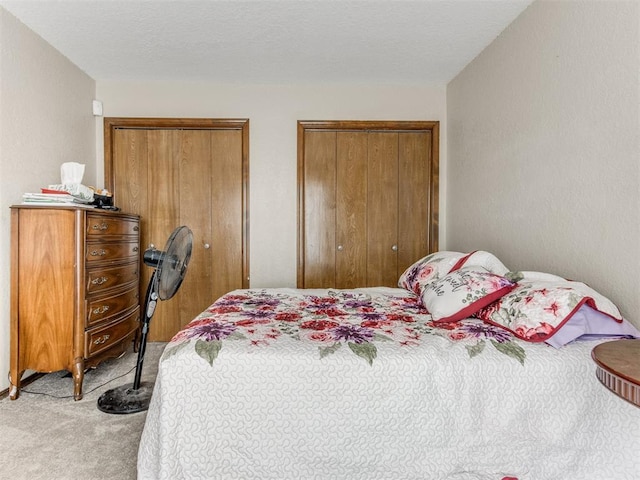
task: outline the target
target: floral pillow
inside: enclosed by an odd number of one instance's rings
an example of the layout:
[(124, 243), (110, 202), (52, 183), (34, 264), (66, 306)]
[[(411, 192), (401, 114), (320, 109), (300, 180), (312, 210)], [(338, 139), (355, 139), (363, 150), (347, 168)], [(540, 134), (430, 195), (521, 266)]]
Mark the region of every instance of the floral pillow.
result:
[(545, 341), (553, 335), (585, 304), (606, 315), (616, 322), (622, 322), (622, 317), (617, 307), (611, 301), (583, 283), (570, 281), (551, 274), (536, 272), (510, 272), (509, 277), (518, 282), (518, 286), (500, 299), (477, 312), (475, 316), (490, 324), (505, 328), (524, 340), (535, 342)]
[(453, 322), (469, 317), (484, 307), (494, 302), (515, 288), (516, 284), (504, 277), (492, 273), (481, 267), (464, 267), (450, 273), (426, 286), (421, 296), (422, 303), (432, 316), (434, 322)]
[(472, 266), (481, 267), (492, 273), (503, 276), (509, 272), (509, 269), (494, 255), (489, 252), (478, 250), (479, 251), (474, 251), (460, 259), (453, 267), (451, 271), (453, 271), (463, 267), (468, 267)]
[(397, 285), (418, 295), (421, 295), (425, 287), (430, 283), (449, 273), (456, 263), (461, 259), (467, 255), (459, 252), (441, 251), (426, 256), (419, 260), (409, 267), (405, 271), (400, 277)]

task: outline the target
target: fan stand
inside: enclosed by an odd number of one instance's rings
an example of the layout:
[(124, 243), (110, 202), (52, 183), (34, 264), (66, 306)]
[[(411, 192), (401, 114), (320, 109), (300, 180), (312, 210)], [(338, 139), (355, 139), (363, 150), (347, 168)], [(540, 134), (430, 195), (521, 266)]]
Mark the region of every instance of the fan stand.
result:
[(97, 402), (98, 409), (103, 412), (113, 414), (130, 414), (148, 410), (149, 405), (154, 386), (153, 382), (142, 382), (140, 381), (150, 321), (153, 315), (158, 300), (157, 285), (157, 274), (158, 270), (155, 269), (146, 292), (145, 307), (145, 317), (142, 324), (142, 333), (137, 360), (135, 377), (134, 382), (123, 385), (107, 391), (100, 396)]

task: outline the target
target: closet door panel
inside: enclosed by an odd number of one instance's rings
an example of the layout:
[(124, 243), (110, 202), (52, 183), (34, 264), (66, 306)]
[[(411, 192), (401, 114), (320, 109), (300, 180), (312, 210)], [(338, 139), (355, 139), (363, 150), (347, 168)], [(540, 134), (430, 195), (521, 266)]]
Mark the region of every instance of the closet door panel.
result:
[[(140, 129), (116, 129), (115, 132), (113, 158), (112, 156), (113, 168), (116, 172), (127, 172), (127, 176), (123, 174), (114, 192), (118, 199), (118, 205), (123, 211), (130, 212), (148, 209), (147, 188), (148, 177), (147, 131)], [(141, 219), (141, 233), (146, 230)], [(146, 245), (143, 238), (141, 238), (142, 245)]]
[(212, 195), (212, 183), (211, 140), (209, 132), (205, 130), (183, 130), (181, 134), (181, 152), (178, 160), (180, 173), (179, 204), (179, 225), (186, 225), (192, 230), (193, 236), (192, 253), (186, 276), (175, 298), (180, 308), (180, 323), (182, 327), (213, 302), (211, 291), (212, 271), (211, 249), (205, 249), (204, 245), (211, 242), (212, 222), (212, 211), (207, 204)]
[(318, 132), (310, 131), (305, 134), (304, 194), (304, 288), (322, 288), (335, 286), (336, 237), (336, 132)]
[(210, 235), (209, 248), (205, 251), (213, 261), (212, 266), (213, 270), (212, 287), (213, 291), (209, 292), (210, 302), (224, 294), (243, 285), (243, 226), (242, 222), (243, 202), (243, 188), (242, 133), (237, 130), (217, 130), (209, 132), (211, 147), (211, 154), (210, 161), (214, 166), (211, 177), (211, 210), (215, 213), (215, 217)]
[(367, 159), (368, 141), (366, 132), (338, 132), (337, 136), (336, 239), (336, 288), (357, 288), (366, 284), (367, 238)]
[[(158, 130), (147, 130), (148, 156), (148, 201), (151, 206), (146, 214), (148, 218), (148, 230), (151, 243), (159, 250), (164, 250), (167, 240), (176, 227), (180, 225), (180, 178), (179, 159), (182, 153), (181, 141), (183, 136), (180, 130)], [(149, 340), (156, 341), (169, 338), (178, 331), (182, 323), (180, 316), (180, 297), (176, 296), (169, 302), (158, 302), (150, 327)], [(142, 270), (143, 285), (147, 284), (154, 269), (146, 265)], [(148, 244), (143, 247), (148, 249)]]
[(368, 136), (368, 161), (367, 232), (367, 286), (387, 286), (397, 284), (397, 242), (398, 220), (397, 212), (398, 206), (398, 132), (370, 132)]
[(429, 206), (430, 192), (430, 170), (431, 132), (403, 132), (399, 134), (399, 182), (398, 221), (399, 225), (398, 236), (398, 277), (411, 265), (416, 261), (429, 253), (428, 243), (429, 237), (429, 228), (427, 220), (430, 216)]
[[(119, 182), (113, 192), (117, 200), (116, 205), (124, 212), (146, 212), (148, 208), (148, 193), (147, 189), (148, 175), (147, 131), (138, 129), (116, 129), (115, 134), (112, 161), (114, 172), (127, 172), (122, 174)], [(146, 215), (140, 218), (140, 241), (141, 249), (145, 249), (147, 245), (151, 242), (148, 230), (148, 219)], [(141, 288), (140, 298), (144, 299), (145, 292)]]
[[(140, 248), (143, 252), (152, 241), (151, 237), (149, 217), (149, 194), (148, 190), (149, 178), (148, 131), (143, 129), (114, 129), (112, 164), (113, 170), (119, 181), (111, 187), (118, 207), (124, 212), (140, 214)], [(141, 261), (140, 266), (140, 274), (139, 299), (143, 309), (148, 282), (153, 271)]]

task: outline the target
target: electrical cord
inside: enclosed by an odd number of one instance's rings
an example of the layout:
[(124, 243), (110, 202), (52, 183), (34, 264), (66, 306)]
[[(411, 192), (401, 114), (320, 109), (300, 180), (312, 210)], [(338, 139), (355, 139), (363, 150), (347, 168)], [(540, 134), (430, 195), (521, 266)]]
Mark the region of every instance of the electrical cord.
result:
[[(129, 374), (134, 370), (135, 370), (136, 366), (133, 366), (130, 370), (99, 385), (95, 387), (90, 390), (83, 392), (83, 395), (89, 394), (102, 387), (108, 384)], [(46, 396), (58, 399), (64, 399), (73, 398), (75, 395), (61, 396), (55, 395), (43, 392), (32, 391), (20, 388), (20, 393), (29, 393), (29, 394)]]

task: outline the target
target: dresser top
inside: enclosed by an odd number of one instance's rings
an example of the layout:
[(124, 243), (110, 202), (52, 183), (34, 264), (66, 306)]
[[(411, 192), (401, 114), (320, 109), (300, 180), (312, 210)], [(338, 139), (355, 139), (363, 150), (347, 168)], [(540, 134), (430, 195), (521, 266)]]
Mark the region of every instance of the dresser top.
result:
[(33, 204), (35, 205), (27, 204), (15, 204), (10, 206), (11, 209), (30, 209), (53, 210), (62, 210), (85, 211), (89, 213), (103, 215), (124, 215), (139, 218), (139, 215), (128, 213), (127, 212), (110, 210), (95, 207), (91, 207), (71, 204), (67, 205), (49, 205)]

